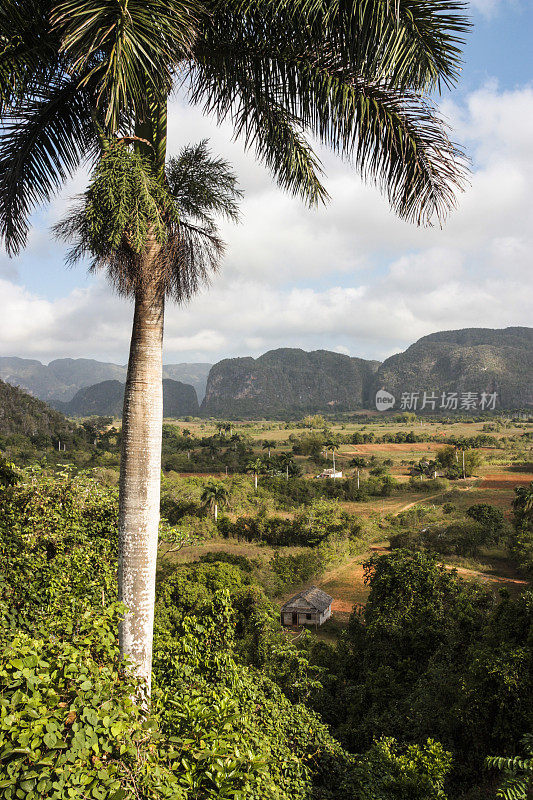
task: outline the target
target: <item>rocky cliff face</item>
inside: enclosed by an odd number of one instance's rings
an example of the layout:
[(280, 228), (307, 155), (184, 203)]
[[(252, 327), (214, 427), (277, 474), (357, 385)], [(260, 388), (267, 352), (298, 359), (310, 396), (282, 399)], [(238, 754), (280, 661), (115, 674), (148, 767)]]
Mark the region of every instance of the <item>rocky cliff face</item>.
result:
[(497, 408), (523, 408), (533, 404), (533, 329), (516, 327), (503, 329), (467, 329), (434, 333), (420, 339), (404, 352), (393, 356), (383, 362), (376, 374), (373, 383), (373, 391), (383, 388), (395, 395), (397, 411), (402, 393), (433, 392), (438, 394), (454, 392), (461, 394), (469, 392), (479, 396), (483, 393), (498, 393)]
[(311, 352), (287, 348), (268, 352), (256, 359), (249, 357), (224, 360), (213, 366), (209, 375), (202, 411), (205, 415), (243, 417), (278, 415), (294, 413), (346, 411), (359, 408), (368, 401), (367, 390), (371, 385), (371, 379), (378, 367), (380, 362), (369, 361), (323, 350)]
[(480, 410), (481, 394), (497, 394), (496, 409), (526, 408), (533, 405), (533, 328), (516, 327), (503, 329), (468, 329), (439, 332), (423, 337), (404, 352), (391, 357), (381, 364), (322, 350), (308, 353), (297, 349), (282, 349), (271, 351), (256, 359), (248, 357), (224, 360), (215, 365), (210, 372), (202, 412), (205, 416), (256, 417), (281, 416), (316, 411), (329, 412), (373, 408), (376, 392), (382, 388), (396, 396), (394, 411), (400, 410), (402, 393), (419, 393), (417, 406), (409, 410), (420, 411), (424, 392), (436, 394), (439, 399), (434, 408), (427, 406), (425, 410), (455, 410), (439, 408), (442, 394), (457, 393), (459, 397), (457, 411), (466, 410), (461, 408), (461, 395), (468, 392), (478, 396), (477, 408), (469, 407), (471, 411)]
[[(77, 392), (73, 399), (67, 403), (56, 401), (55, 405), (66, 414), (73, 416), (108, 415), (120, 417), (122, 414), (125, 384), (117, 380), (110, 380), (101, 382), (92, 386), (86, 387)], [(187, 415), (199, 415), (199, 406), (195, 390), (192, 386), (170, 379), (163, 379), (163, 413), (165, 417), (177, 417)]]

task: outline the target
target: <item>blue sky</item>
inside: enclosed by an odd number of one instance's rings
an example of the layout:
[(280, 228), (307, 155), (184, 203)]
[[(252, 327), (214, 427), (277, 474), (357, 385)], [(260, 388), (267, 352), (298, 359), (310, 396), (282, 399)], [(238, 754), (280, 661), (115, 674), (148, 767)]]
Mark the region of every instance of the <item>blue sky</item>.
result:
[[(465, 63), (461, 82), (456, 91), (464, 93), (474, 90), (490, 79), (496, 78), (501, 88), (512, 89), (523, 84), (532, 78), (531, 38), (533, 33), (533, 4), (528, 0), (518, 0), (514, 2), (501, 0), (494, 2), (478, 3), (478, 8), (473, 7), (471, 14), (474, 26), (467, 40), (465, 51)], [(484, 13), (477, 8), (485, 9)]]
[[(476, 0), (471, 9), (473, 28), (468, 37), (461, 84), (442, 98), (442, 110), (473, 163), (472, 185), (460, 199), (458, 209), (444, 229), (420, 230), (395, 219), (374, 188), (363, 186), (348, 166), (323, 153), (332, 201), (327, 210), (309, 211), (277, 189), (264, 169), (231, 140), (230, 130), (217, 128), (179, 98), (172, 105), (169, 140), (171, 153), (187, 142), (209, 136), (213, 150), (232, 160), (245, 192), (242, 225), (223, 228), (228, 247), (224, 268), (209, 292), (203, 292), (186, 308), (168, 307), (165, 361), (213, 361), (232, 355), (256, 355), (274, 347), (328, 348), (364, 357), (383, 358), (431, 331), (463, 327), (500, 327), (531, 324), (533, 301), (530, 281), (533, 220), (533, 61), (531, 54), (533, 3), (525, 0)], [(89, 357), (126, 362), (132, 307), (114, 295), (102, 277), (88, 276), (82, 267), (66, 270), (61, 247), (49, 236), (48, 227), (68, 208), (68, 198), (84, 189), (85, 175), (81, 172), (50, 207), (37, 211), (27, 250), (14, 261), (0, 254), (0, 283), (4, 312), (0, 317), (0, 355), (18, 355), (47, 361), (58, 356)]]

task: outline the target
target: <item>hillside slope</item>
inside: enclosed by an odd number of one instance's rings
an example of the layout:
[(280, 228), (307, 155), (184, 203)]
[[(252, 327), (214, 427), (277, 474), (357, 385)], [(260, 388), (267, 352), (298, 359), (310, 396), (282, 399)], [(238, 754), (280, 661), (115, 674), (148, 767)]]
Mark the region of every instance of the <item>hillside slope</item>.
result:
[(66, 419), (62, 414), (51, 408), (42, 401), (25, 393), (20, 389), (0, 380), (0, 435), (5, 436), (20, 434), (31, 436), (39, 434), (60, 438), (67, 433), (71, 433), (74, 429), (73, 424)]
[[(122, 414), (125, 384), (117, 380), (107, 380), (79, 390), (71, 401), (65, 403), (56, 400), (56, 405), (66, 414), (73, 416), (108, 415), (120, 417)], [(163, 379), (163, 413), (165, 417), (175, 417), (187, 415), (198, 415), (199, 411), (198, 401), (194, 388), (190, 385), (169, 379)]]
[(302, 413), (314, 411), (343, 411), (358, 408), (368, 401), (367, 389), (371, 384), (371, 378), (380, 362), (363, 360), (324, 350), (308, 352), (298, 349), (284, 348), (268, 352), (256, 359), (250, 357), (244, 358), (226, 359), (213, 366), (209, 375), (202, 411), (204, 415), (241, 417), (278, 415), (286, 413)]
[(502, 329), (467, 329), (439, 332), (423, 337), (402, 353), (393, 356), (384, 361), (374, 378), (373, 389), (385, 388), (397, 398), (396, 408), (403, 392), (474, 392), (498, 392), (498, 408), (522, 408), (533, 403), (533, 328), (520, 327)]

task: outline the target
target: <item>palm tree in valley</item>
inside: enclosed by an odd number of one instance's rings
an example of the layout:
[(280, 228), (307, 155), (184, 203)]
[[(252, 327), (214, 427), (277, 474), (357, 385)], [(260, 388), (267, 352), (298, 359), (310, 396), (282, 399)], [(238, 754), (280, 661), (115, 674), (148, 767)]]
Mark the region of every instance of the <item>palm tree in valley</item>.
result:
[(268, 459), (272, 458), (271, 457), (271, 453), (272, 449), (275, 449), (277, 443), (273, 440), (264, 440), (262, 444), (262, 449), (268, 451)]
[(241, 436), (237, 433), (236, 433), (231, 436), (231, 441), (233, 444), (233, 448), (236, 452), (238, 444), (241, 442)]
[(527, 486), (520, 486), (515, 489), (515, 497), (512, 503), (515, 521), (517, 525), (533, 530), (533, 481)]
[(218, 520), (218, 508), (226, 505), (229, 497), (229, 491), (222, 483), (216, 482), (210, 482), (205, 486), (201, 496), (201, 501), (203, 505), (213, 511), (215, 522)]
[[(313, 205), (327, 200), (320, 162), (309, 141), (310, 136), (351, 161), (363, 177), (376, 183), (402, 218), (421, 224), (444, 219), (464, 178), (462, 160), (429, 98), (441, 85), (452, 86), (460, 73), (462, 36), (468, 27), (460, 0), (433, 0), (418, 3), (384, 0), (329, 3), (271, 0), (213, 2), (199, 0), (4, 0), (0, 7), (0, 232), (9, 254), (17, 254), (26, 243), (30, 211), (50, 199), (82, 162), (90, 167), (89, 185), (73, 233), (82, 234), (79, 252), (91, 254), (93, 268), (105, 267), (116, 285), (131, 294), (135, 307), (123, 416), (119, 519), (119, 593), (127, 608), (120, 635), (122, 653), (133, 661), (149, 692), (155, 572), (159, 508), (162, 408), (162, 348), (165, 298), (187, 301), (217, 262), (217, 244), (199, 246), (199, 231), (181, 224), (180, 212), (196, 194), (193, 170), (177, 192), (166, 162), (168, 97), (177, 88), (219, 121), (228, 120), (236, 133), (270, 169), (279, 185)], [(199, 247), (207, 255), (193, 260), (190, 254)], [(186, 216), (201, 220), (190, 206)]]
[(290, 473), (294, 474), (296, 470), (296, 466), (292, 454), (287, 452), (282, 452), (278, 457), (278, 463), (280, 468), (284, 471), (286, 476), (286, 479), (288, 482)]
[(339, 445), (339, 440), (335, 437), (330, 435), (326, 440), (324, 445), (326, 452), (326, 458), (330, 449), (332, 453), (333, 473), (334, 480), (336, 476), (335, 451)]
[(254, 485), (256, 492), (258, 487), (258, 475), (262, 473), (265, 469), (265, 465), (262, 459), (258, 458), (249, 462), (246, 467), (246, 472), (254, 475)]

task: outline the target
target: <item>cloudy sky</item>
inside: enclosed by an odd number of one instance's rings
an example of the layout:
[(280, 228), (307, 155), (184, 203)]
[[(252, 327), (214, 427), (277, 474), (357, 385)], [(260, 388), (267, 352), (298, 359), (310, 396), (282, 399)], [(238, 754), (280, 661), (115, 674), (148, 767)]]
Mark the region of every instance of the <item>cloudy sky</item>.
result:
[[(528, 0), (473, 0), (471, 11), (474, 27), (469, 36), (461, 85), (442, 98), (441, 108), (452, 127), (454, 139), (464, 146), (472, 162), (471, 183), (444, 229), (418, 229), (396, 219), (374, 187), (364, 185), (347, 165), (322, 152), (331, 201), (327, 208), (312, 211), (277, 189), (264, 169), (232, 139), (230, 128), (219, 128), (178, 97), (172, 102), (168, 150), (176, 153), (183, 144), (209, 137), (211, 149), (232, 161), (245, 193), (240, 226), (222, 225), (228, 246), (223, 268), (210, 289), (202, 292), (187, 307), (168, 306), (164, 362), (216, 360), (237, 355), (256, 355), (276, 347), (326, 348), (357, 356), (382, 359), (430, 332), (451, 328), (532, 325), (533, 296), (530, 268), (533, 239), (533, 61), (531, 54), (533, 4)], [(15, 355), (47, 361), (57, 357), (89, 357), (126, 363), (132, 312), (130, 303), (115, 296), (102, 277), (88, 277), (82, 265), (71, 271), (65, 268), (62, 248), (49, 236), (49, 228), (66, 210), (70, 197), (84, 188), (86, 176), (80, 173), (50, 207), (37, 211), (26, 251), (12, 261), (0, 252), (0, 355)]]

